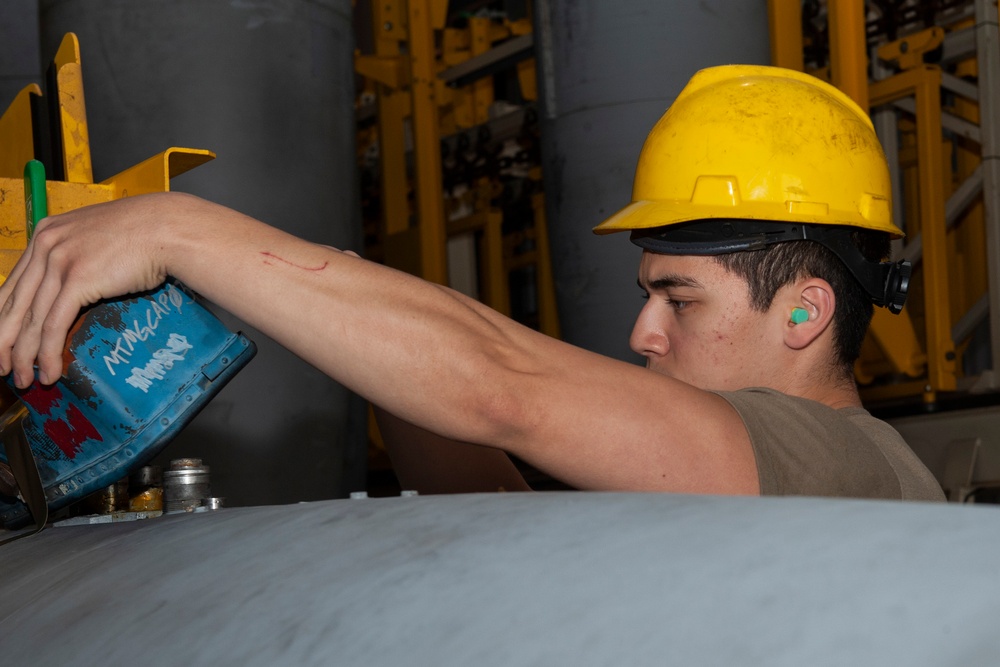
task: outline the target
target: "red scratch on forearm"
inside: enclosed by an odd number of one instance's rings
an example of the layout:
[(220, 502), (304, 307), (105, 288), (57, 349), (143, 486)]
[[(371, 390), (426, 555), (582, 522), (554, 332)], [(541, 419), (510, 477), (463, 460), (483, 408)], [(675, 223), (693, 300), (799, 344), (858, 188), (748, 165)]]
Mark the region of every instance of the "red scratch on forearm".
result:
[(297, 268), (308, 271), (322, 271), (328, 266), (328, 262), (324, 261), (321, 265), (313, 267), (300, 265), (266, 251), (262, 251), (260, 254), (264, 257), (264, 265), (274, 266), (275, 261)]

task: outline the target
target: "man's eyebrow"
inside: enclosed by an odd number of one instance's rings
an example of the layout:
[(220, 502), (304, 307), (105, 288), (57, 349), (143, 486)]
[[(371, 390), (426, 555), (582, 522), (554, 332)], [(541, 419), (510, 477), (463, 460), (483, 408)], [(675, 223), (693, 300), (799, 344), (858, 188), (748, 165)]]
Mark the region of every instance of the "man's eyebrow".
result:
[(703, 285), (691, 277), (674, 274), (668, 274), (659, 277), (651, 281), (646, 287), (641, 280), (637, 278), (637, 284), (641, 290), (659, 290), (680, 287), (688, 287), (702, 289)]

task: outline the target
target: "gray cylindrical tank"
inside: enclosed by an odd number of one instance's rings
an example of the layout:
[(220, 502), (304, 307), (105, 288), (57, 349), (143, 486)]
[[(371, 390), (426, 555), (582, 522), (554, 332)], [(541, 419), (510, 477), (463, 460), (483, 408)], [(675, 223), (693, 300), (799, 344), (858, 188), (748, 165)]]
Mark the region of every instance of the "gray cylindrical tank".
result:
[[(354, 156), (353, 47), (350, 0), (277, 0), (269, 2), (233, 2), (226, 0), (90, 0), (85, 2), (41, 0), (42, 55), (48, 62), (66, 32), (75, 32), (80, 39), (95, 181), (106, 178), (171, 146), (211, 149), (219, 158), (174, 180), (171, 188), (196, 194), (254, 216), (311, 241), (358, 250), (360, 231)], [(255, 330), (222, 315), (233, 329), (243, 329), (259, 346), (258, 356), (166, 450), (161, 463), (177, 457), (201, 457), (213, 470), (213, 491), (232, 505), (277, 503), (334, 497), (364, 486), (365, 413), (362, 401)]]
[(1000, 651), (997, 618), (1000, 512), (995, 507), (805, 498), (753, 498), (568, 492), (345, 500), (178, 515), (125, 524), (52, 528), (2, 548), (0, 637), (5, 665), (347, 665), (486, 666), (501, 665), (909, 665), (995, 665)]
[(635, 165), (646, 134), (697, 70), (718, 64), (769, 64), (767, 6), (763, 0), (702, 0), (698, 2), (650, 2), (642, 0), (538, 0), (535, 4), (536, 46), (542, 109), (542, 143), (547, 212), (562, 333), (568, 342), (621, 359), (637, 359), (628, 347), (628, 336), (641, 303), (635, 284), (640, 251), (628, 242), (626, 233), (599, 239), (589, 230), (629, 202)]

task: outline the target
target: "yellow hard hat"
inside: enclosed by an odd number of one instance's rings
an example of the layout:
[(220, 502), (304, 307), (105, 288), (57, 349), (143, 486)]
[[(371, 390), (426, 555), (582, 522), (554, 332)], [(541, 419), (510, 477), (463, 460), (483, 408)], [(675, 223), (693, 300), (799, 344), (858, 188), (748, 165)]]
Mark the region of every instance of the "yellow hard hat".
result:
[(885, 157), (868, 115), (842, 91), (814, 77), (797, 71), (765, 66), (726, 65), (698, 71), (648, 135), (639, 158), (634, 181), (632, 203), (595, 228), (597, 234), (660, 227), (696, 220), (718, 219), (776, 221), (857, 227), (903, 236), (903, 232), (892, 223), (890, 179)]
[(786, 241), (807, 240), (819, 243), (836, 253), (877, 305), (899, 312), (905, 300), (911, 269), (908, 261), (880, 262), (867, 260), (851, 239), (851, 232), (860, 228), (902, 237), (904, 232), (892, 223), (891, 186), (886, 159), (869, 117), (852, 99), (834, 87), (802, 72), (767, 66), (726, 65), (698, 71), (650, 132), (640, 154), (634, 181), (632, 202), (593, 230), (599, 234), (631, 230), (631, 240), (644, 249), (663, 254), (712, 255), (751, 250)]

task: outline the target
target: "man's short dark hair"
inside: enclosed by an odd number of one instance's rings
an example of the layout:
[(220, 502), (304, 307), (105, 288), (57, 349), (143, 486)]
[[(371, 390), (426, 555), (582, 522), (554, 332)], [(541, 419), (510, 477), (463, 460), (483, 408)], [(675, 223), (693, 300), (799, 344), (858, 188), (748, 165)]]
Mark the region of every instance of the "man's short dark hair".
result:
[[(778, 290), (798, 279), (814, 277), (827, 281), (832, 287), (836, 301), (833, 323), (835, 364), (846, 373), (850, 373), (854, 362), (860, 355), (861, 347), (872, 318), (874, 309), (871, 298), (853, 276), (846, 266), (832, 251), (816, 242), (802, 240), (779, 243), (756, 250), (751, 250), (713, 256), (716, 260), (729, 271), (743, 278), (748, 285), (751, 307), (760, 312), (768, 311)], [(890, 251), (890, 236), (883, 232), (859, 230), (852, 233), (852, 240), (869, 261), (877, 262), (888, 258)]]

